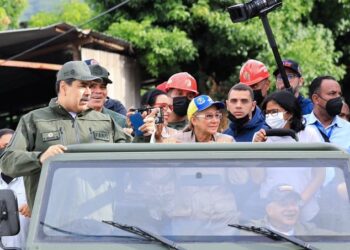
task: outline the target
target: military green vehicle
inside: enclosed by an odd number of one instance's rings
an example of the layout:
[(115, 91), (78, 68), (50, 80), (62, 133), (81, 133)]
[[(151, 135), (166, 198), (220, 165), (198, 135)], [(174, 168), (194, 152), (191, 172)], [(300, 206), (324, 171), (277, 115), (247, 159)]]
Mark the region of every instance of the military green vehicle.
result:
[[(350, 186), (350, 154), (329, 144), (313, 144), (235, 143), (229, 144), (88, 144), (68, 146), (68, 152), (55, 157), (43, 166), (38, 190), (32, 215), (26, 249), (190, 249), (350, 249), (350, 210), (348, 190)], [(9, 216), (2, 227), (17, 225), (10, 221), (16, 216)]]

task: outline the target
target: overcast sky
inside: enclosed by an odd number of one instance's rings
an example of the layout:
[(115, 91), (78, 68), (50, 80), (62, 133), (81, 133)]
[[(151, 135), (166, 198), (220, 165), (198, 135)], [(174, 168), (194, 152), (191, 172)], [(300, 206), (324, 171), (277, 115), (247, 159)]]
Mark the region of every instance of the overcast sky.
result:
[(69, 0), (28, 0), (28, 4), (29, 3), (27, 8), (24, 12), (20, 19), (22, 21), (28, 21), (31, 15), (41, 11), (51, 11), (58, 6), (63, 2), (68, 1)]

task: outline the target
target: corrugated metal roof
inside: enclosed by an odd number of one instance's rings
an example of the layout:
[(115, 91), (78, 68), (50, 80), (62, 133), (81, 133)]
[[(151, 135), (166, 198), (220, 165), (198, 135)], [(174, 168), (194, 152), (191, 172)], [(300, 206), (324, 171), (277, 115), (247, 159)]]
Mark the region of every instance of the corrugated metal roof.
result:
[[(113, 51), (120, 53), (131, 55), (132, 51), (130, 43), (127, 42), (121, 39), (105, 35), (101, 33), (90, 30), (83, 30), (65, 23), (61, 23), (42, 28), (33, 28), (23, 29), (4, 31), (0, 32), (0, 55), (1, 59), (9, 58), (40, 43), (66, 32), (72, 30), (72, 31), (47, 45), (45, 47), (69, 42), (70, 41), (80, 41), (82, 46), (98, 46), (98, 48), (102, 50)], [(101, 43), (96, 42), (96, 39), (105, 42)], [(114, 46), (108, 46), (109, 44)]]
[[(15, 58), (12, 60), (27, 62), (31, 63), (34, 62), (60, 65), (70, 60), (74, 60), (78, 59), (79, 48), (83, 47), (98, 50), (121, 54), (127, 56), (133, 56), (133, 54), (130, 43), (114, 37), (90, 30), (80, 29), (65, 23), (61, 23), (42, 28), (32, 28), (4, 31), (0, 32), (0, 59), (8, 59), (20, 54), (25, 51), (66, 32), (66, 34), (39, 48)], [(54, 90), (54, 86), (56, 71), (52, 70), (43, 70), (26, 67), (2, 67), (0, 62), (0, 116), (5, 113), (18, 114), (28, 107), (39, 105), (49, 102), (49, 98), (55, 95)]]

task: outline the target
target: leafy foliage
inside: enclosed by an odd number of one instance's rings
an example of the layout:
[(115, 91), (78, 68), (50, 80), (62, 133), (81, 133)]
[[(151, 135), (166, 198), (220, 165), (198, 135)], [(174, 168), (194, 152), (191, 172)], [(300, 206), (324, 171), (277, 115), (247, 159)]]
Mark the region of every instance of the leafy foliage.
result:
[[(142, 65), (152, 76), (167, 76), (179, 70), (187, 70), (201, 79), (202, 91), (220, 91), (221, 87), (227, 88), (238, 81), (238, 74), (240, 66), (249, 58), (255, 58), (262, 61), (269, 67), (271, 72), (276, 68), (273, 56), (266, 37), (265, 32), (258, 17), (242, 23), (232, 23), (226, 11), (226, 7), (242, 1), (226, 0), (178, 0), (166, 1), (156, 0), (152, 1), (140, 0), (135, 0), (130, 2), (128, 6), (105, 18), (111, 22), (107, 32), (132, 42), (140, 56)], [(282, 58), (292, 58), (300, 63), (303, 69), (307, 84), (316, 76), (323, 74), (330, 74), (340, 78), (344, 75), (344, 66), (339, 66), (338, 62), (342, 53), (335, 49), (334, 38), (332, 32), (323, 26), (315, 24), (310, 20), (309, 15), (315, 7), (315, 1), (291, 0), (284, 0), (282, 9), (269, 14), (269, 19), (277, 41)], [(117, 0), (104, 2), (93, 0), (89, 0), (89, 3), (102, 9), (106, 9), (121, 2)], [(176, 40), (170, 40), (164, 39), (167, 33), (174, 38), (178, 36)], [(179, 31), (186, 32), (187, 35), (177, 36)], [(101, 31), (106, 27), (106, 22), (102, 22)], [(159, 35), (159, 40), (154, 39), (155, 34)], [(181, 40), (182, 46), (176, 46)], [(185, 43), (186, 39), (193, 40)], [(176, 57), (170, 57), (172, 53)]]
[(141, 64), (147, 65), (147, 69), (151, 75), (158, 76), (160, 67), (164, 71), (170, 71), (176, 69), (178, 72), (181, 68), (176, 68), (179, 62), (188, 62), (194, 59), (197, 55), (197, 51), (192, 42), (184, 31), (182, 31), (175, 27), (170, 30), (152, 26), (151, 20), (145, 20), (139, 23), (122, 19), (120, 22), (112, 24), (107, 32), (112, 35), (117, 37), (121, 37), (132, 43), (142, 55), (140, 59)]
[[(232, 23), (226, 10), (228, 6), (243, 2), (239, 0), (132, 0), (125, 6), (99, 19), (90, 26), (96, 29), (131, 42), (145, 71), (151, 76), (166, 79), (172, 74), (179, 71), (187, 71), (194, 75), (199, 81), (199, 87), (202, 92), (216, 93), (218, 98), (224, 98), (227, 89), (239, 80), (239, 70), (242, 64), (251, 57), (267, 64), (271, 73), (277, 68), (261, 22), (257, 17), (242, 23)], [(338, 63), (343, 54), (336, 49), (335, 36), (340, 36), (349, 33), (350, 21), (345, 14), (350, 14), (349, 5), (350, 0), (283, 0), (283, 8), (269, 13), (269, 20), (277, 42), (282, 58), (290, 58), (299, 62), (303, 70), (307, 86), (313, 78), (319, 75), (329, 74), (341, 79), (344, 75), (345, 67)], [(32, 18), (31, 26), (44, 26), (43, 20), (51, 22), (64, 21), (74, 24), (79, 23), (91, 16), (91, 12), (82, 10), (83, 6), (69, 4), (69, 8), (64, 9), (51, 18), (42, 14)], [(336, 11), (333, 20), (331, 13), (329, 23), (317, 22), (318, 13), (323, 11), (319, 4), (326, 4), (333, 1), (336, 7), (345, 7)], [(106, 10), (122, 2), (122, 0), (86, 0), (90, 7), (98, 13)], [(326, 12), (332, 12), (330, 7)]]
[(76, 0), (71, 0), (63, 4), (61, 8), (53, 12), (40, 12), (32, 16), (29, 22), (29, 27), (41, 27), (46, 26), (60, 22), (65, 22), (74, 25), (78, 25), (88, 20), (93, 16), (93, 12), (87, 4)]
[(19, 17), (26, 7), (28, 3), (27, 4), (27, 0), (0, 0), (0, 30), (4, 30), (8, 28), (17, 28), (18, 26)]
[[(342, 55), (339, 61), (346, 65), (350, 65), (350, 47), (349, 43), (350, 37), (350, 0), (316, 0), (315, 4), (318, 8), (314, 8), (311, 13), (311, 19), (313, 23), (320, 24), (331, 30), (334, 35), (335, 45), (338, 50), (342, 51)], [(350, 67), (347, 68), (347, 73), (341, 81), (343, 84), (343, 92), (349, 104), (350, 101)]]

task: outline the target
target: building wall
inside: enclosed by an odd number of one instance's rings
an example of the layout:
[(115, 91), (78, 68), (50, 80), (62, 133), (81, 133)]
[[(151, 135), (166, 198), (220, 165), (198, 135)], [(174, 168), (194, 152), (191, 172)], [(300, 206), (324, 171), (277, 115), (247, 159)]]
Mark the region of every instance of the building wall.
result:
[(132, 106), (138, 107), (140, 103), (140, 80), (139, 71), (137, 63), (135, 59), (118, 54), (109, 52), (95, 50), (91, 49), (83, 48), (81, 50), (81, 56), (82, 60), (93, 59), (99, 62), (100, 65), (108, 69), (110, 74), (110, 78), (113, 82), (112, 84), (108, 84), (108, 94), (111, 98), (120, 100), (124, 104), (127, 109)]

